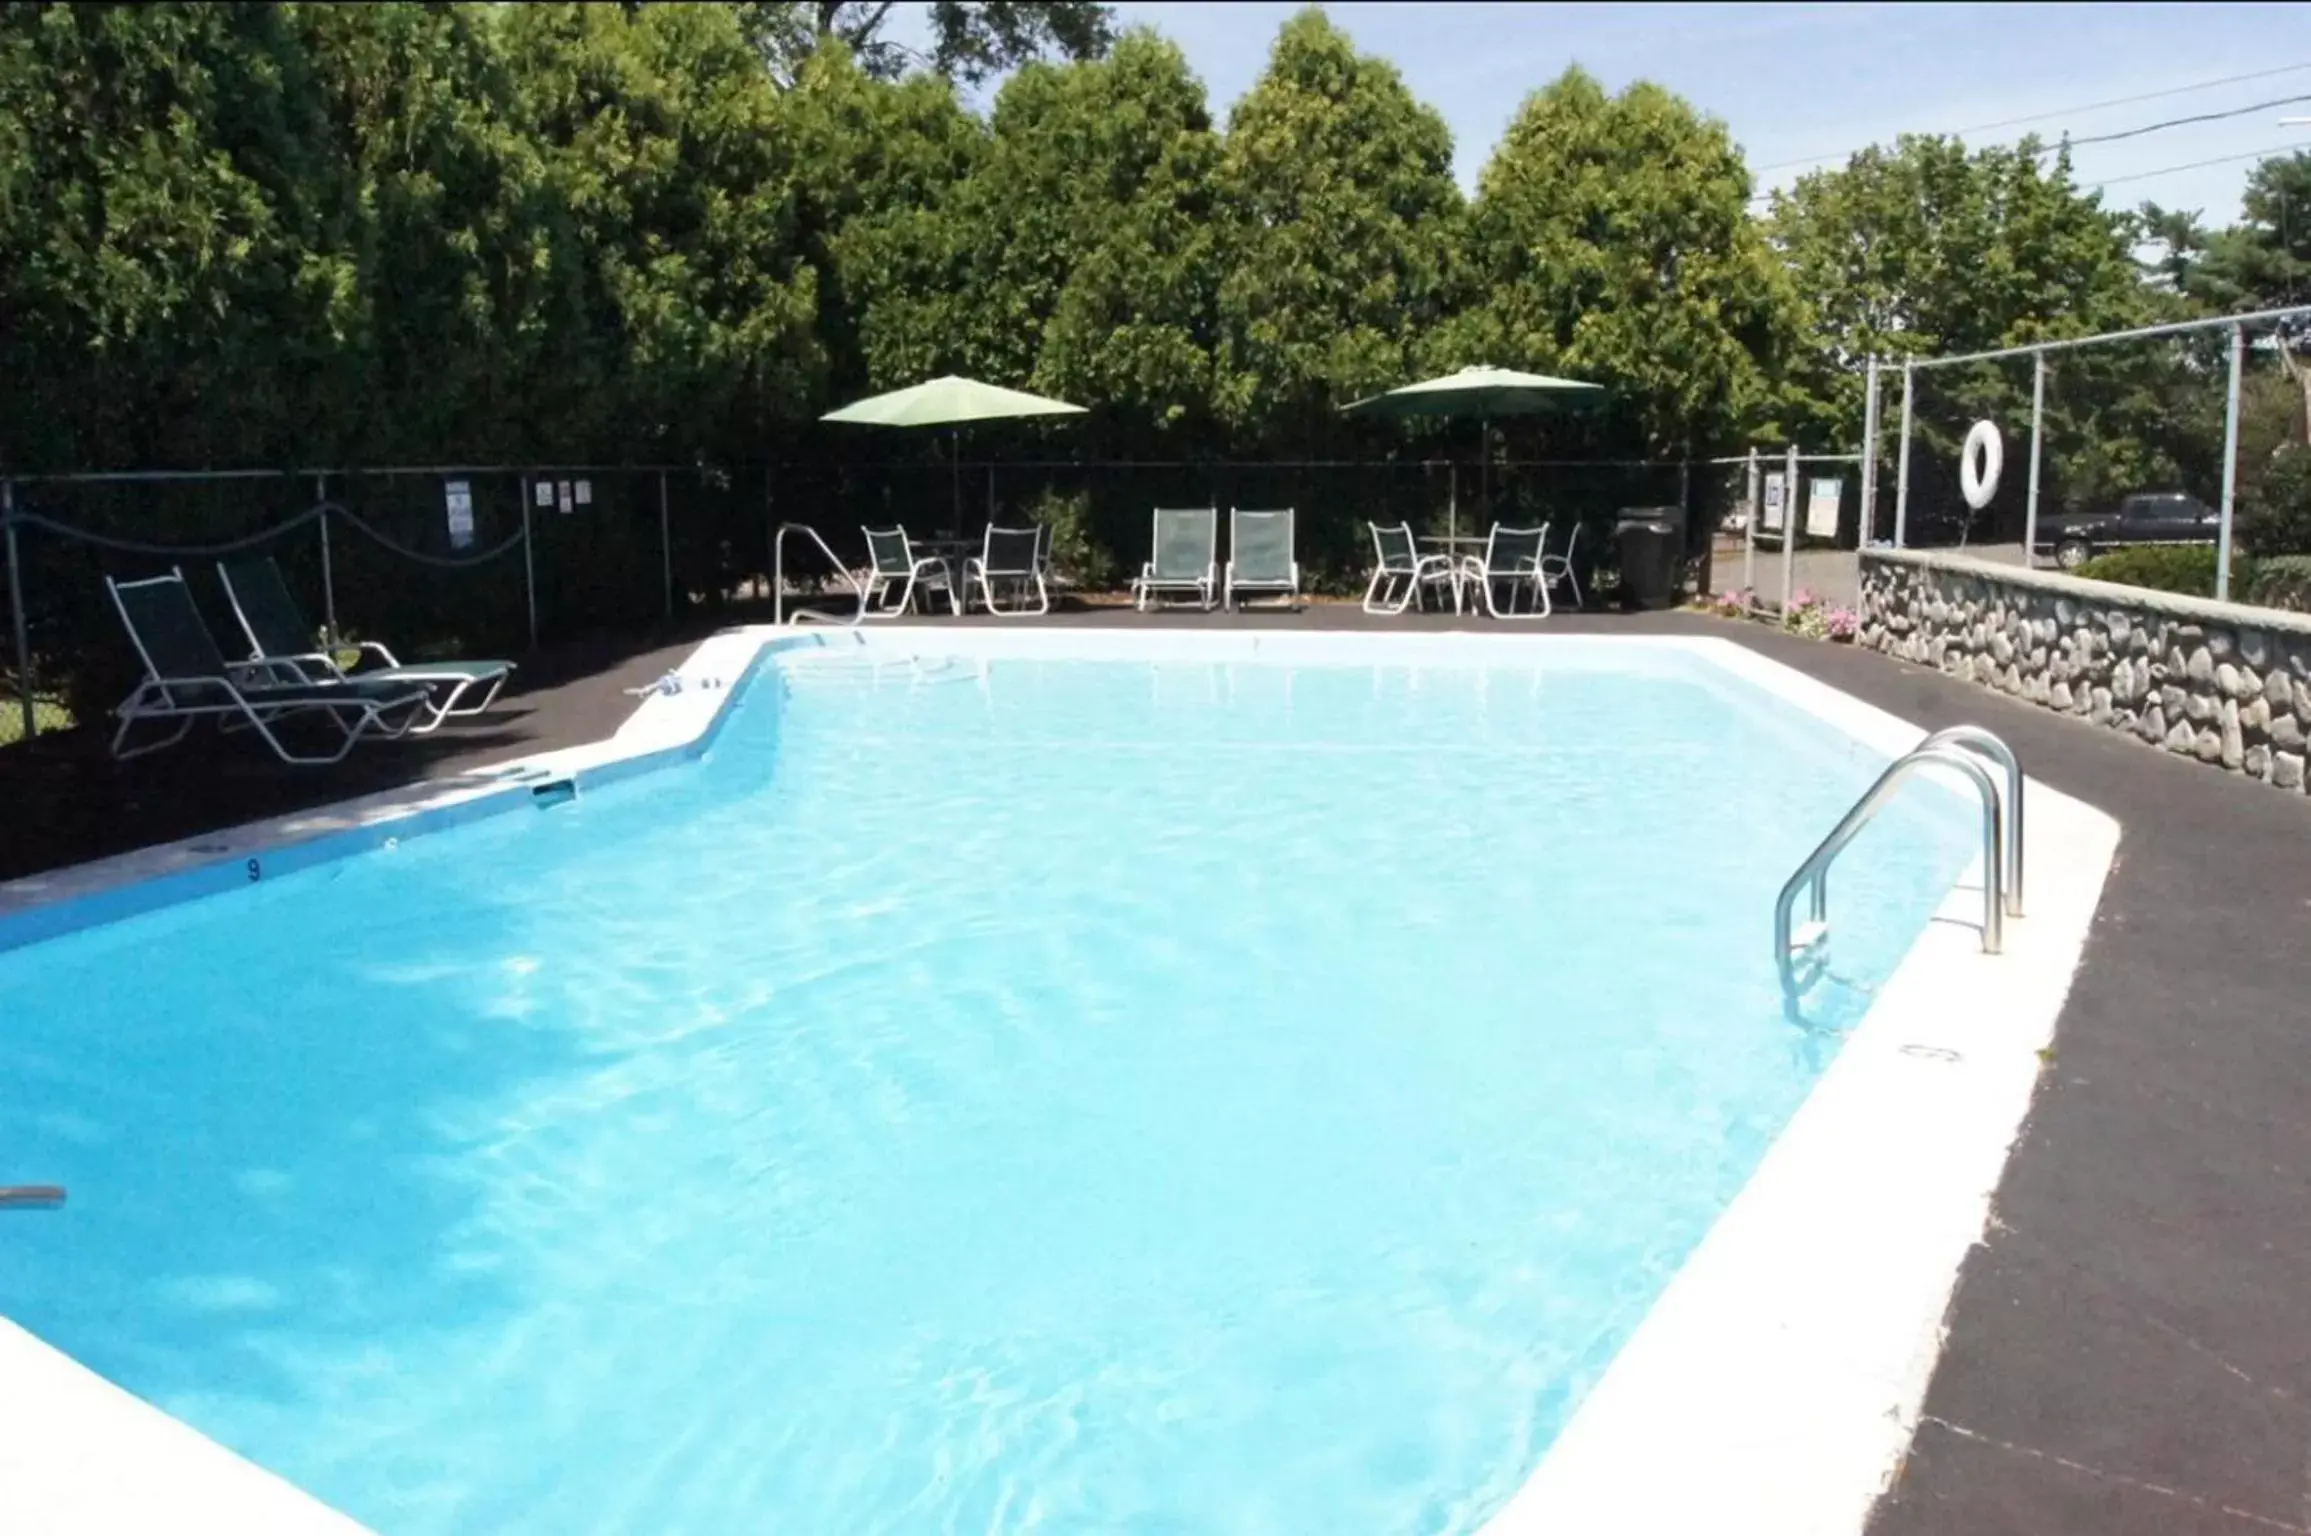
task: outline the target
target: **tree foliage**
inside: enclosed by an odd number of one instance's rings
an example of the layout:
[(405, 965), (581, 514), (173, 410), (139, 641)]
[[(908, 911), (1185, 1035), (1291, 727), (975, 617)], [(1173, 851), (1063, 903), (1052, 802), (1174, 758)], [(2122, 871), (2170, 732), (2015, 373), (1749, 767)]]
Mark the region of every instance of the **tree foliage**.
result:
[(862, 70), (875, 79), (896, 80), (913, 69), (927, 68), (950, 80), (973, 85), (1038, 57), (1089, 60), (1102, 56), (1114, 39), (1111, 8), (1086, 0), (986, 0), (982, 3), (934, 0), (928, 11), (933, 41), (926, 53), (887, 35), (895, 0), (750, 0), (735, 7), (742, 30), (757, 52), (785, 81), (797, 78), (804, 62), (828, 42), (840, 42)]
[(1435, 364), (1499, 363), (1606, 383), (1621, 408), (1621, 446), (1681, 452), (1772, 421), (1779, 380), (1798, 341), (1800, 314), (1794, 290), (1747, 212), (1749, 175), (1724, 128), (1658, 86), (1640, 83), (1613, 97), (1577, 68), (1527, 100), (1483, 174), (1473, 214), (1467, 266), (1471, 302)]
[(1224, 244), (1216, 301), (1219, 345), (1215, 394), (1220, 416), (1271, 441), (1305, 439), (1330, 427), (1334, 406), (1405, 380), (1419, 342), (1448, 314), (1448, 254), (1459, 237), (1464, 209), (1451, 173), (1451, 138), (1440, 116), (1414, 99), (1391, 64), (1361, 54), (1320, 10), (1309, 9), (1284, 25), (1266, 71), (1233, 110), (1217, 172)]

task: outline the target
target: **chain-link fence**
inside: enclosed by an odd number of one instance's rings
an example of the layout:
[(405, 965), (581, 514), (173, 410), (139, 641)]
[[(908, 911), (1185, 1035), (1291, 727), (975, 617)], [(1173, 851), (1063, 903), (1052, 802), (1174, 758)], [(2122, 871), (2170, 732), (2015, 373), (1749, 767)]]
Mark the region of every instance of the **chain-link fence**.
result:
[(634, 631), (731, 598), (763, 564), (757, 548), (745, 548), (744, 495), (727, 474), (691, 469), (543, 466), (29, 477), (2, 485), (8, 576), (5, 741), (100, 713), (135, 684), (140, 669), (104, 584), (181, 570), (221, 650), (229, 657), (247, 650), (214, 569), (221, 558), (273, 558), (313, 624), (342, 639), (382, 638), (406, 658), (524, 653), (540, 643), (604, 632)]
[(1156, 507), (1293, 508), (1303, 577), (1315, 591), (1338, 594), (1361, 590), (1374, 554), (1368, 524), (1410, 523), (1418, 534), (1481, 533), (1494, 521), (1515, 526), (1550, 525), (1552, 549), (1571, 546), (1576, 570), (1586, 575), (1609, 550), (1615, 513), (1624, 507), (1685, 505), (1691, 470), (1681, 462), (1503, 460), (1484, 466), (1440, 460), (1300, 460), (1296, 461), (977, 462), (952, 466), (893, 464), (785, 464), (772, 469), (772, 496), (778, 520), (809, 524), (853, 566), (865, 562), (863, 528), (903, 526), (915, 535), (975, 538), (986, 525), (1046, 524), (1053, 529), (1054, 561), (1064, 581), (1078, 591), (1111, 592), (1127, 582), (1149, 555)]
[(1897, 381), (1906, 394), (1892, 436), (1897, 483), (1896, 542), (1912, 547), (1958, 546), (2009, 563), (2053, 566), (2124, 585), (2300, 609), (2311, 607), (2311, 375), (2301, 351), (2311, 334), (2311, 307), (2298, 307), (1910, 363)]

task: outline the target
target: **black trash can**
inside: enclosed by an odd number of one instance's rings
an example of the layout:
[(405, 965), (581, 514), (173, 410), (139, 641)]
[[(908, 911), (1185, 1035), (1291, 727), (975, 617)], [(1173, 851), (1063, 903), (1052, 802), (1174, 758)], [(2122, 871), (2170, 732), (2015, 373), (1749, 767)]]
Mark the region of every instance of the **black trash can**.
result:
[(1684, 555), (1684, 512), (1680, 506), (1622, 508), (1617, 515), (1616, 537), (1619, 555), (1621, 602), (1629, 609), (1660, 609), (1676, 605)]

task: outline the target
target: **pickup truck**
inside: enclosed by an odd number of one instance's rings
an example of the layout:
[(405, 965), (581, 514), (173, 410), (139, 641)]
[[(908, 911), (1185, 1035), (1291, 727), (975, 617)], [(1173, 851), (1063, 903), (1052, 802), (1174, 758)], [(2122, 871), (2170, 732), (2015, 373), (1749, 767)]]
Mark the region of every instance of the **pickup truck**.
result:
[(2062, 570), (2073, 570), (2095, 555), (2123, 545), (2205, 543), (2216, 540), (2220, 516), (2203, 502), (2185, 491), (2133, 493), (2121, 499), (2115, 510), (2051, 516), (2040, 519), (2033, 555), (2051, 553)]

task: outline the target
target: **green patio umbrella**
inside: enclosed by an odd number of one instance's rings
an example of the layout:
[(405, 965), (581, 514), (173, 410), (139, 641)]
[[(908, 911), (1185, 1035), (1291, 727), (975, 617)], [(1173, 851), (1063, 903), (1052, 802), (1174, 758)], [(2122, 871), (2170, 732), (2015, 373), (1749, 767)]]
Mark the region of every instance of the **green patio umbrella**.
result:
[[(1480, 365), (1349, 403), (1342, 408), (1344, 414), (1395, 419), (1422, 417), (1479, 418), (1488, 437), (1483, 470), (1486, 505), (1490, 507), (1489, 468), (1489, 429), (1494, 417), (1544, 414), (1593, 405), (1603, 400), (1605, 389), (1597, 384)], [(1457, 474), (1448, 506), (1448, 531), (1457, 535)]]
[(823, 415), (823, 421), (890, 427), (949, 427), (954, 530), (960, 532), (959, 425), (970, 421), (1082, 414), (1085, 407), (952, 375), (860, 400)]

